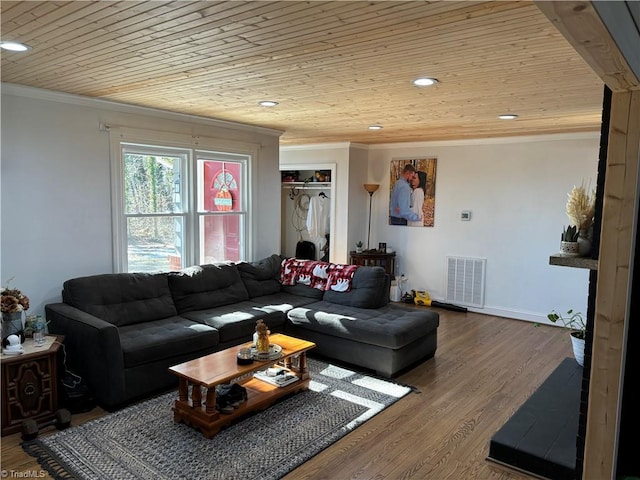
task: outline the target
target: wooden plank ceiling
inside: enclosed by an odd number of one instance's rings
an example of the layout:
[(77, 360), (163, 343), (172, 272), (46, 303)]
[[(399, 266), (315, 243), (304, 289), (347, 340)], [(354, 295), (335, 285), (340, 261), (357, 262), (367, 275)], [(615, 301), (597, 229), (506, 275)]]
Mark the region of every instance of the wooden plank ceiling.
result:
[[(2, 51), (1, 80), (5, 82), (283, 130), (282, 145), (347, 141), (366, 144), (572, 132), (599, 130), (603, 83), (532, 2), (312, 1), (197, 1), (1, 1), (1, 38), (29, 44), (33, 49), (25, 53)], [(416, 88), (410, 82), (419, 75), (438, 78), (436, 87)], [(517, 121), (497, 120), (501, 113), (518, 113)], [(279, 101), (278, 107), (266, 108), (257, 104), (264, 99)], [(380, 131), (367, 130), (372, 123), (384, 126)]]

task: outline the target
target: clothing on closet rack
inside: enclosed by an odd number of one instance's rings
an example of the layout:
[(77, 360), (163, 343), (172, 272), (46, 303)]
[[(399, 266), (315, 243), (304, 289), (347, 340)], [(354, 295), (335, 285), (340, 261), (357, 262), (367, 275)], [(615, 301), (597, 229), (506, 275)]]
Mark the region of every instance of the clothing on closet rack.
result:
[(329, 232), (330, 201), (328, 197), (319, 195), (310, 198), (310, 200), (306, 225), (311, 237), (324, 237), (325, 234)]
[(306, 224), (310, 239), (317, 245), (316, 252), (318, 253), (322, 252), (326, 242), (325, 236), (330, 230), (329, 224), (330, 210), (330, 199), (325, 195), (318, 195), (310, 198), (310, 200)]

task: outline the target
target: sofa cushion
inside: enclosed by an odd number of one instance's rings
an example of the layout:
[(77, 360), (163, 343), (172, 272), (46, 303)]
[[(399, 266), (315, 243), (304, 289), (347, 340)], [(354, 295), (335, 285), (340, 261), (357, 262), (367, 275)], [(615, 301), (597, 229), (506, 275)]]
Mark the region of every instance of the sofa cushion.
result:
[(287, 285), (282, 285), (282, 292), (291, 295), (305, 297), (313, 299), (318, 300), (322, 299), (325, 292), (321, 290), (306, 285), (300, 284), (291, 286)]
[(126, 326), (118, 329), (122, 348), (124, 360), (124, 366), (128, 368), (190, 353), (194, 353), (209, 349), (213, 352), (219, 341), (219, 334), (214, 328), (176, 316), (166, 319)]
[(189, 312), (182, 315), (188, 319), (215, 328), (219, 333), (220, 343), (225, 344), (231, 342), (239, 343), (251, 341), (258, 319), (263, 320), (272, 331), (282, 331), (286, 318), (285, 312), (276, 308), (269, 308), (250, 300), (229, 305), (220, 306), (215, 308)]
[(247, 300), (249, 296), (235, 264), (231, 263), (217, 263), (190, 267), (177, 272), (168, 273), (169, 286), (178, 312), (181, 313), (217, 307)]
[(249, 298), (257, 297), (276, 293), (280, 292), (281, 286), (279, 281), (280, 275), (280, 267), (282, 259), (279, 255), (274, 254), (269, 257), (251, 263), (245, 262), (240, 262), (236, 264), (241, 278), (248, 292)]
[(325, 301), (320, 301), (290, 310), (287, 315), (291, 323), (297, 327), (337, 337), (348, 339), (355, 342), (369, 344), (392, 349), (399, 349), (421, 337), (428, 335), (438, 328), (439, 322), (438, 314), (429, 310), (411, 310), (388, 306), (376, 309), (361, 309), (353, 307), (348, 307)]
[(256, 297), (250, 300), (254, 303), (261, 306), (261, 308), (279, 310), (285, 312), (293, 308), (315, 302), (317, 299), (310, 297), (290, 294), (283, 292), (279, 292), (271, 295)]
[(377, 308), (387, 303), (389, 296), (389, 284), (387, 275), (383, 267), (361, 267), (356, 270), (353, 276), (351, 288), (348, 292), (341, 292), (330, 290), (324, 291), (323, 300), (333, 303), (347, 306), (363, 308)]
[(65, 281), (63, 285), (63, 298), (64, 302), (101, 319), (117, 326), (122, 326), (161, 319), (173, 316), (177, 314), (168, 284), (167, 275), (163, 273), (158, 274), (136, 273), (120, 273), (97, 275), (77, 278)]

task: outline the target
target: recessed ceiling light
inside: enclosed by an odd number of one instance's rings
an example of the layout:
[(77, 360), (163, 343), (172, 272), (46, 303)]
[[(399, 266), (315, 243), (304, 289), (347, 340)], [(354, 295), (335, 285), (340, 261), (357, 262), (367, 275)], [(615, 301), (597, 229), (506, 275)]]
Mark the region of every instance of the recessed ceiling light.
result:
[(9, 41), (2, 41), (4, 42), (0, 42), (0, 48), (11, 51), (18, 52), (23, 52), (31, 49), (31, 47), (25, 44)]
[(259, 102), (259, 105), (266, 107), (273, 107), (278, 105), (279, 103), (275, 101), (264, 100)]
[(367, 128), (370, 130), (379, 130), (383, 129), (383, 126), (379, 125), (371, 125)]
[(514, 114), (502, 114), (498, 116), (499, 119), (506, 120), (513, 120), (518, 118), (518, 115)]
[(0, 48), (11, 51), (20, 52), (29, 50), (31, 47), (27, 46), (27, 45), (15, 42), (9, 41), (2, 41), (4, 42), (0, 42)]
[(421, 77), (414, 80), (412, 81), (413, 85), (420, 87), (430, 86), (434, 85), (438, 83), (438, 80), (434, 78), (425, 77)]

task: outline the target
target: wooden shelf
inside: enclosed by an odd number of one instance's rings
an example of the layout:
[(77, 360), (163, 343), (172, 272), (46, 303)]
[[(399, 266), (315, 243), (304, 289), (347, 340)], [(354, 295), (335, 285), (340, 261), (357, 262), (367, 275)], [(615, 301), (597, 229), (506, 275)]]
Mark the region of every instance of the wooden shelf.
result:
[(550, 265), (563, 266), (578, 268), (583, 268), (593, 270), (597, 270), (598, 266), (598, 260), (587, 257), (576, 257), (564, 256), (559, 254), (551, 255), (549, 261)]
[(305, 189), (314, 188), (331, 188), (331, 182), (282, 182), (282, 188), (292, 188), (292, 187)]

